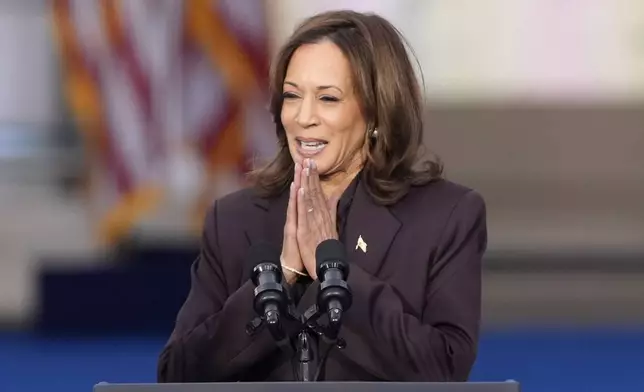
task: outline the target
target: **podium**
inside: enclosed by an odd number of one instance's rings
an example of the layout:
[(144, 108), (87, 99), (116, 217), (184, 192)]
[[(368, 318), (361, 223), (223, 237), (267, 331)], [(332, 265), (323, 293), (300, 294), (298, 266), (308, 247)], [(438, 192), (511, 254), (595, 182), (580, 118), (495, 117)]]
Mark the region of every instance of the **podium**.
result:
[(439, 383), (407, 382), (273, 382), (262, 383), (258, 382), (214, 383), (174, 384), (118, 384), (100, 383), (95, 386), (93, 392), (259, 392), (338, 392), (342, 391), (361, 392), (489, 392), (520, 392), (519, 384), (513, 380), (505, 382)]

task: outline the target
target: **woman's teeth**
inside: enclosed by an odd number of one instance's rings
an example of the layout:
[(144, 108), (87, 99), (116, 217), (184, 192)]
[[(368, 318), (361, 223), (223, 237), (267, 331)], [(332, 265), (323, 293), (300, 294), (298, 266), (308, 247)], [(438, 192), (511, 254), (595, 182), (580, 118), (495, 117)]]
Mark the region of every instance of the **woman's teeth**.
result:
[(322, 149), (326, 146), (327, 143), (323, 142), (308, 142), (300, 141), (300, 145), (303, 150), (308, 151), (318, 151)]

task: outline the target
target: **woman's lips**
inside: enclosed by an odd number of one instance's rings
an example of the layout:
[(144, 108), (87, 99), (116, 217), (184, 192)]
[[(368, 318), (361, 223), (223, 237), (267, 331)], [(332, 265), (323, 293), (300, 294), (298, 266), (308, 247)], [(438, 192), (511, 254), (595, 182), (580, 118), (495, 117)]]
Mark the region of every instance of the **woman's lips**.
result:
[(315, 156), (319, 154), (327, 147), (328, 143), (324, 141), (317, 139), (296, 139), (296, 147), (298, 154), (304, 157), (311, 157)]

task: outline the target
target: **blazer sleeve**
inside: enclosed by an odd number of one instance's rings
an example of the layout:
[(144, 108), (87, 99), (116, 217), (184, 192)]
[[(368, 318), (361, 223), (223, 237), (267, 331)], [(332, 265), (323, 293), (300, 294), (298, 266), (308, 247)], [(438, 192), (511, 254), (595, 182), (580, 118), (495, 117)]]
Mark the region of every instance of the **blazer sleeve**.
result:
[[(353, 293), (353, 306), (345, 315), (344, 326), (348, 331), (346, 355), (373, 375), (383, 380), (444, 382), (451, 381), (466, 381), (476, 357), (481, 311), (481, 279), (482, 257), (487, 245), (486, 215), (484, 201), (478, 193), (469, 190), (456, 205), (444, 230), (436, 256), (432, 263), (426, 294), (426, 302), (421, 317), (405, 313), (401, 300), (392, 286), (375, 278), (357, 266), (353, 265), (348, 281)], [(355, 343), (358, 348), (350, 351), (350, 346)]]
[(249, 280), (230, 295), (228, 287), (236, 282), (227, 282), (222, 263), (222, 257), (219, 242), (217, 207), (216, 203), (206, 217), (200, 255), (191, 268), (191, 288), (187, 298), (178, 314), (174, 331), (159, 358), (157, 372), (157, 382), (197, 382), (234, 380), (237, 374), (246, 370), (278, 347), (265, 327), (252, 337), (246, 333), (246, 324), (257, 316), (253, 310), (254, 284)]

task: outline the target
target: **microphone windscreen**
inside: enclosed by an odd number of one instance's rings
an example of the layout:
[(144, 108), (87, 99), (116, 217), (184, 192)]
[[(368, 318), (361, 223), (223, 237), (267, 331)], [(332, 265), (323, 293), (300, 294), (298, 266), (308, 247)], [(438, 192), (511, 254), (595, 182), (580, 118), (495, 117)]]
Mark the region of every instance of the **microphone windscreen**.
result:
[(348, 274), (349, 265), (347, 261), (346, 252), (343, 243), (338, 240), (334, 239), (330, 239), (324, 241), (319, 244), (316, 250), (316, 261), (318, 271), (322, 264), (329, 261), (338, 263), (342, 264)]
[(280, 250), (271, 244), (265, 242), (261, 242), (251, 246), (248, 251), (246, 258), (244, 274), (245, 280), (251, 278), (253, 269), (258, 265), (262, 263), (268, 263), (275, 264), (281, 272), (280, 254)]

